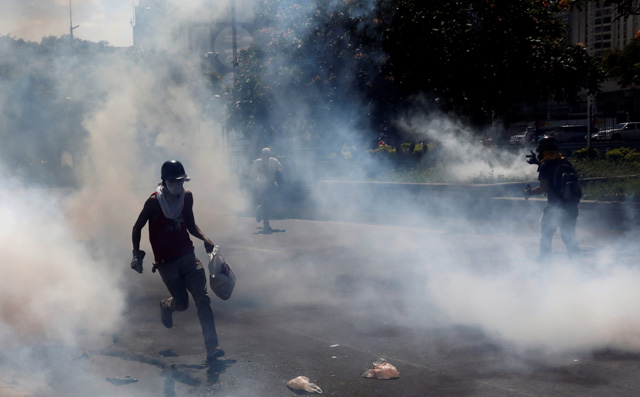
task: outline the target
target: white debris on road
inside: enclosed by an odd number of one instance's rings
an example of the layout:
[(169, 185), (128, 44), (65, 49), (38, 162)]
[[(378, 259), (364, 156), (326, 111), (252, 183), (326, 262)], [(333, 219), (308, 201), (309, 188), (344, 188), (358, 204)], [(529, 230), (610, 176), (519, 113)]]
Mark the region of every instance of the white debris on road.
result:
[(397, 369), (391, 364), (387, 362), (385, 358), (381, 358), (373, 363), (373, 368), (366, 371), (362, 376), (368, 378), (374, 378), (384, 380), (391, 379), (395, 379), (399, 378), (399, 373)]
[(306, 391), (310, 393), (315, 393), (322, 394), (322, 389), (313, 383), (310, 383), (309, 378), (305, 376), (299, 376), (287, 382), (287, 387), (294, 390), (301, 390)]

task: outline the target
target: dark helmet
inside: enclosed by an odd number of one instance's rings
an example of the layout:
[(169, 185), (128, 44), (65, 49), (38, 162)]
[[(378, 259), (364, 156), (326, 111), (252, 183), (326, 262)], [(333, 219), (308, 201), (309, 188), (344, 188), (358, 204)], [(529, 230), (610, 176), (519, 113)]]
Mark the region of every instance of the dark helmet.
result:
[(161, 179), (164, 180), (173, 180), (173, 179), (189, 181), (190, 179), (186, 174), (185, 170), (181, 162), (174, 160), (164, 162), (161, 168)]
[(541, 154), (546, 151), (558, 150), (557, 140), (554, 136), (548, 135), (544, 135), (539, 138), (535, 149), (537, 153)]

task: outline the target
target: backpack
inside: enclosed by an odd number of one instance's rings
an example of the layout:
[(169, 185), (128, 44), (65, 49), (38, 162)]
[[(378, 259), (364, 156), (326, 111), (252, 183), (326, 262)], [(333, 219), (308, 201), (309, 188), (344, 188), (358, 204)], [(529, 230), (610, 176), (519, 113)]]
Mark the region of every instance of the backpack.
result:
[(555, 190), (558, 196), (563, 203), (576, 204), (579, 202), (582, 196), (582, 187), (575, 169), (568, 160), (564, 159), (563, 158), (556, 168), (554, 176), (554, 182)]

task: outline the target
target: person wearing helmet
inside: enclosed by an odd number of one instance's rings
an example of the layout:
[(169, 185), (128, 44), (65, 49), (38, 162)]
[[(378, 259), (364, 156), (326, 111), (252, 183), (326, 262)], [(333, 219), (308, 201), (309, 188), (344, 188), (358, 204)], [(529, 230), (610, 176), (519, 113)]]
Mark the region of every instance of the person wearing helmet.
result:
[(572, 165), (559, 153), (556, 138), (550, 135), (544, 135), (539, 138), (535, 149), (536, 155), (527, 162), (538, 165), (538, 174), (539, 186), (532, 188), (527, 187), (523, 191), (525, 198), (534, 195), (547, 194), (547, 203), (540, 221), (541, 228), (540, 249), (539, 259), (544, 260), (550, 256), (553, 236), (558, 227), (570, 258), (580, 254), (580, 249), (577, 242), (575, 229), (578, 213), (578, 202), (568, 202), (563, 200), (556, 185), (556, 169), (562, 164)]
[(149, 222), (149, 238), (154, 256), (152, 272), (158, 271), (171, 296), (160, 301), (161, 321), (165, 327), (171, 328), (173, 324), (172, 315), (173, 311), (185, 311), (188, 307), (189, 301), (188, 292), (190, 292), (196, 305), (198, 318), (202, 328), (208, 361), (225, 354), (218, 346), (218, 338), (215, 326), (213, 312), (210, 305), (210, 298), (207, 292), (207, 280), (204, 266), (194, 253), (194, 247), (189, 234), (203, 241), (206, 252), (211, 252), (215, 245), (200, 229), (195, 222), (193, 210), (193, 193), (184, 189), (183, 183), (190, 180), (182, 164), (174, 160), (164, 162), (161, 168), (161, 182), (154, 193), (147, 199), (133, 227), (132, 235), (133, 249), (133, 259), (130, 267), (139, 273), (143, 272), (142, 264), (145, 252), (140, 249), (141, 231), (147, 222)]
[(258, 222), (263, 221), (263, 232), (272, 232), (269, 220), (272, 214), (273, 203), (279, 186), (278, 181), (281, 175), (283, 169), (282, 165), (272, 154), (270, 148), (263, 148), (261, 152), (261, 157), (254, 161), (252, 167), (252, 173), (255, 179), (255, 193), (257, 204), (256, 213), (257, 211), (256, 220)]

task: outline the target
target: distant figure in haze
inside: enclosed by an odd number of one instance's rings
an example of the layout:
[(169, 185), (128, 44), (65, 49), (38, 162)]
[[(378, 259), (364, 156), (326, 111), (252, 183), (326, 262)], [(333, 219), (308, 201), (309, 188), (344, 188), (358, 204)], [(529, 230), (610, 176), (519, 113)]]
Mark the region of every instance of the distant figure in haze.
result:
[(149, 221), (149, 237), (155, 261), (151, 272), (158, 271), (171, 296), (160, 301), (161, 321), (165, 327), (172, 328), (172, 315), (173, 311), (185, 311), (188, 307), (189, 301), (188, 292), (190, 292), (196, 305), (198, 318), (202, 329), (208, 362), (225, 354), (219, 347), (213, 314), (210, 304), (210, 298), (207, 293), (207, 280), (204, 266), (195, 255), (194, 247), (188, 233), (203, 241), (206, 252), (212, 252), (214, 245), (204, 234), (195, 223), (193, 208), (194, 199), (191, 191), (184, 190), (183, 183), (190, 180), (180, 161), (165, 161), (161, 168), (161, 183), (156, 190), (146, 201), (132, 230), (133, 254), (131, 268), (139, 273), (143, 271), (142, 263), (146, 252), (140, 250), (141, 230)]
[(541, 227), (540, 252), (538, 260), (546, 260), (552, 252), (552, 239), (556, 230), (559, 228), (570, 258), (580, 254), (580, 249), (577, 242), (575, 229), (578, 215), (578, 204), (582, 194), (581, 189), (578, 185), (578, 193), (572, 194), (565, 188), (561, 187), (572, 174), (576, 178), (575, 170), (569, 161), (559, 153), (556, 138), (549, 135), (544, 135), (539, 138), (535, 151), (537, 155), (530, 157), (529, 164), (538, 164), (538, 174), (539, 186), (533, 188), (527, 187), (523, 192), (525, 197), (547, 193), (548, 201), (540, 221)]
[(272, 215), (273, 204), (276, 197), (279, 186), (278, 182), (281, 176), (283, 169), (282, 165), (276, 158), (271, 156), (271, 150), (268, 148), (262, 148), (261, 157), (254, 161), (252, 167), (252, 173), (255, 183), (255, 188), (254, 193), (257, 201), (256, 214), (256, 222), (263, 221), (263, 231), (268, 232), (272, 231), (269, 220)]

